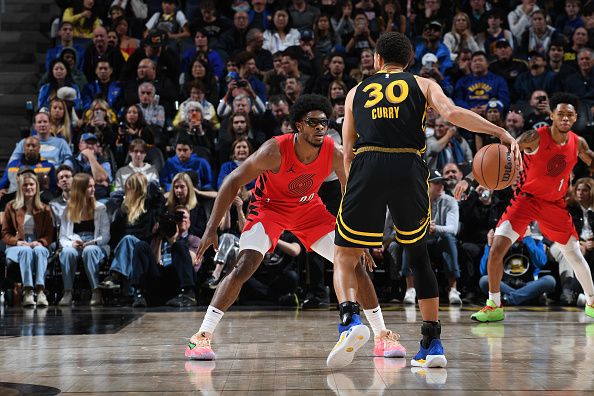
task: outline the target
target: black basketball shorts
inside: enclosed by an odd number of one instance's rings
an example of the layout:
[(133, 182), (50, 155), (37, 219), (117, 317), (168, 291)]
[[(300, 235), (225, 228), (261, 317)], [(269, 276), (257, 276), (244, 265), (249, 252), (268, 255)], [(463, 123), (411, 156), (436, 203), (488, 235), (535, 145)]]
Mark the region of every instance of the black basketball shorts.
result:
[(382, 243), (387, 208), (389, 209), (395, 224), (397, 242), (403, 245), (417, 244), (425, 238), (431, 217), (428, 189), (429, 170), (425, 162), (419, 155), (412, 153), (388, 153), (371, 151), (356, 155), (352, 163), (346, 188), (336, 220), (335, 242), (336, 246), (365, 248), (380, 247)]

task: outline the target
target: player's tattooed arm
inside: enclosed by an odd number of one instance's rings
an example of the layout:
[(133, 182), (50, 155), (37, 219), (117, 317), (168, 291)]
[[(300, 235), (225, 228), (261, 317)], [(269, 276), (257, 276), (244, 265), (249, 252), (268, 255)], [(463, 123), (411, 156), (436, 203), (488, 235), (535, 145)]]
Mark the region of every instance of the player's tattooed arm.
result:
[(594, 172), (594, 152), (590, 149), (588, 144), (583, 137), (578, 137), (578, 157), (585, 163), (590, 166), (590, 172)]
[(534, 130), (529, 130), (525, 132), (519, 137), (517, 139), (518, 145), (519, 143), (520, 150), (524, 151), (528, 153), (532, 152), (538, 149), (540, 137), (537, 131), (533, 129)]

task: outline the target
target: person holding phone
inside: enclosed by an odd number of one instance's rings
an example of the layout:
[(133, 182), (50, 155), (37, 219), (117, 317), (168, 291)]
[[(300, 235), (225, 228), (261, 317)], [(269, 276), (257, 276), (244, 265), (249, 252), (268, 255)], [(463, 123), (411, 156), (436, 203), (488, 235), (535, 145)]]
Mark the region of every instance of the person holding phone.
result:
[(81, 257), (89, 283), (92, 289), (91, 306), (102, 305), (102, 299), (101, 291), (98, 287), (99, 282), (98, 275), (100, 262), (109, 255), (110, 223), (105, 205), (95, 200), (95, 182), (92, 176), (84, 173), (78, 173), (73, 177), (69, 200), (62, 215), (59, 239), (62, 250), (59, 256), (65, 293), (57, 305), (64, 306), (70, 306), (73, 300), (72, 291), (78, 258)]
[(526, 130), (533, 129), (537, 129), (544, 126), (551, 126), (552, 122), (550, 118), (551, 110), (550, 112), (549, 97), (547, 92), (541, 89), (536, 89), (531, 93), (529, 104), (533, 111), (526, 117), (525, 128)]

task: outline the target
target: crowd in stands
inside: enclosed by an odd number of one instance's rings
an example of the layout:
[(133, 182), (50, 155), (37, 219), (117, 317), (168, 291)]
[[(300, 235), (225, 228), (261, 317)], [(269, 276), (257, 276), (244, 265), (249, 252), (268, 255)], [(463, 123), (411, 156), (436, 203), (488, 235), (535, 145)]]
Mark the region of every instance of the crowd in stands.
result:
[[(328, 132), (339, 145), (346, 93), (374, 72), (374, 46), (380, 34), (394, 30), (409, 36), (416, 52), (407, 71), (435, 80), (455, 103), (485, 117), (517, 137), (527, 130), (549, 125), (549, 95), (557, 91), (570, 91), (582, 99), (575, 131), (594, 144), (594, 2), (527, 0), (505, 2), (490, 0), (233, 0), (56, 0), (62, 11), (52, 26), (52, 41), (39, 83), (32, 133), (17, 144), (0, 181), (0, 217), (7, 266), (21, 267), (16, 275), (23, 287), (22, 304), (28, 307), (49, 305), (44, 281), (50, 264), (62, 275), (55, 303), (68, 307), (77, 298), (76, 287), (85, 277), (91, 291), (90, 305), (100, 305), (118, 290), (136, 306), (158, 305), (185, 306), (208, 301), (208, 294), (233, 267), (254, 181), (240, 191), (220, 227), (220, 249), (197, 261), (194, 252), (204, 231), (214, 198), (225, 177), (272, 136), (293, 132), (289, 118), (290, 105), (303, 93), (316, 93), (328, 97), (334, 109)], [(474, 302), (486, 291), (486, 260), (495, 227), (513, 193), (511, 188), (495, 192), (482, 186), (468, 191), (460, 202), (453, 198), (453, 188), (468, 172), (475, 152), (495, 139), (456, 128), (429, 108), (426, 119), (426, 160), (431, 171), (430, 190), (433, 217), (428, 232), (430, 253), (449, 303)], [(303, 248), (295, 237), (287, 232), (243, 290), (241, 302), (316, 307), (329, 303), (330, 263)], [(583, 304), (580, 287), (560, 252), (532, 224), (523, 239), (515, 244), (505, 260), (504, 298), (507, 304), (548, 303)], [(415, 304), (415, 294), (410, 269), (402, 267), (402, 256), (387, 215), (384, 247), (371, 250), (390, 285), (382, 297)], [(586, 169), (575, 168), (575, 180), (568, 201), (588, 264), (594, 265), (594, 183)], [(335, 176), (328, 177), (319, 194), (334, 215), (340, 202), (340, 185)], [(379, 271), (373, 281), (386, 283)]]

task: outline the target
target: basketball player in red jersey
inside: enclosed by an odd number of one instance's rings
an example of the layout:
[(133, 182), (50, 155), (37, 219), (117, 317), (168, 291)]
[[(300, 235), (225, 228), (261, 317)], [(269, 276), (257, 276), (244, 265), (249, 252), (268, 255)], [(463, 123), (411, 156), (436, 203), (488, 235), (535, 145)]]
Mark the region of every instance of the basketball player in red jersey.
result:
[[(254, 189), (245, 227), (240, 238), (240, 251), (236, 267), (226, 276), (217, 288), (198, 333), (193, 335), (185, 351), (185, 356), (197, 360), (211, 360), (215, 358), (210, 342), (215, 328), (224, 313), (238, 297), (242, 286), (254, 273), (262, 261), (265, 253), (274, 250), (281, 233), (286, 230), (292, 232), (308, 250), (312, 250), (329, 260), (333, 261), (335, 218), (327, 210), (317, 193), (324, 180), (334, 169), (343, 187), (346, 181), (341, 148), (335, 146), (333, 139), (326, 135), (329, 117), (332, 113), (330, 102), (320, 95), (302, 95), (291, 108), (291, 125), (296, 133), (273, 137), (226, 178), (215, 201), (213, 211), (196, 254), (199, 259), (211, 245), (217, 250), (218, 240), (216, 230), (240, 188), (251, 180), (258, 178)], [(404, 357), (406, 351), (398, 341), (398, 335), (386, 329), (373, 285), (363, 266), (359, 264), (356, 274), (358, 280), (363, 286), (357, 296), (376, 335), (374, 352), (375, 356), (394, 357)], [(365, 258), (367, 267), (374, 266), (368, 254)]]
[[(576, 135), (571, 129), (577, 118), (578, 98), (572, 94), (556, 93), (550, 99), (552, 127), (547, 126), (526, 132), (517, 139), (520, 148), (524, 153), (524, 168), (518, 181), (514, 197), (497, 225), (488, 260), (489, 296), (485, 307), (470, 317), (481, 322), (499, 321), (504, 319), (504, 312), (501, 304), (500, 285), (503, 273), (503, 258), (512, 244), (522, 235), (531, 221), (537, 220), (544, 236), (551, 240), (560, 244), (563, 255), (571, 264), (578, 280), (583, 287), (587, 302), (585, 309), (585, 314), (594, 318), (594, 286), (588, 264), (579, 250), (578, 236), (564, 201), (570, 184), (570, 175), (579, 158), (594, 169), (594, 153), (583, 138)], [(457, 199), (468, 187), (468, 181), (463, 181), (454, 189)]]

